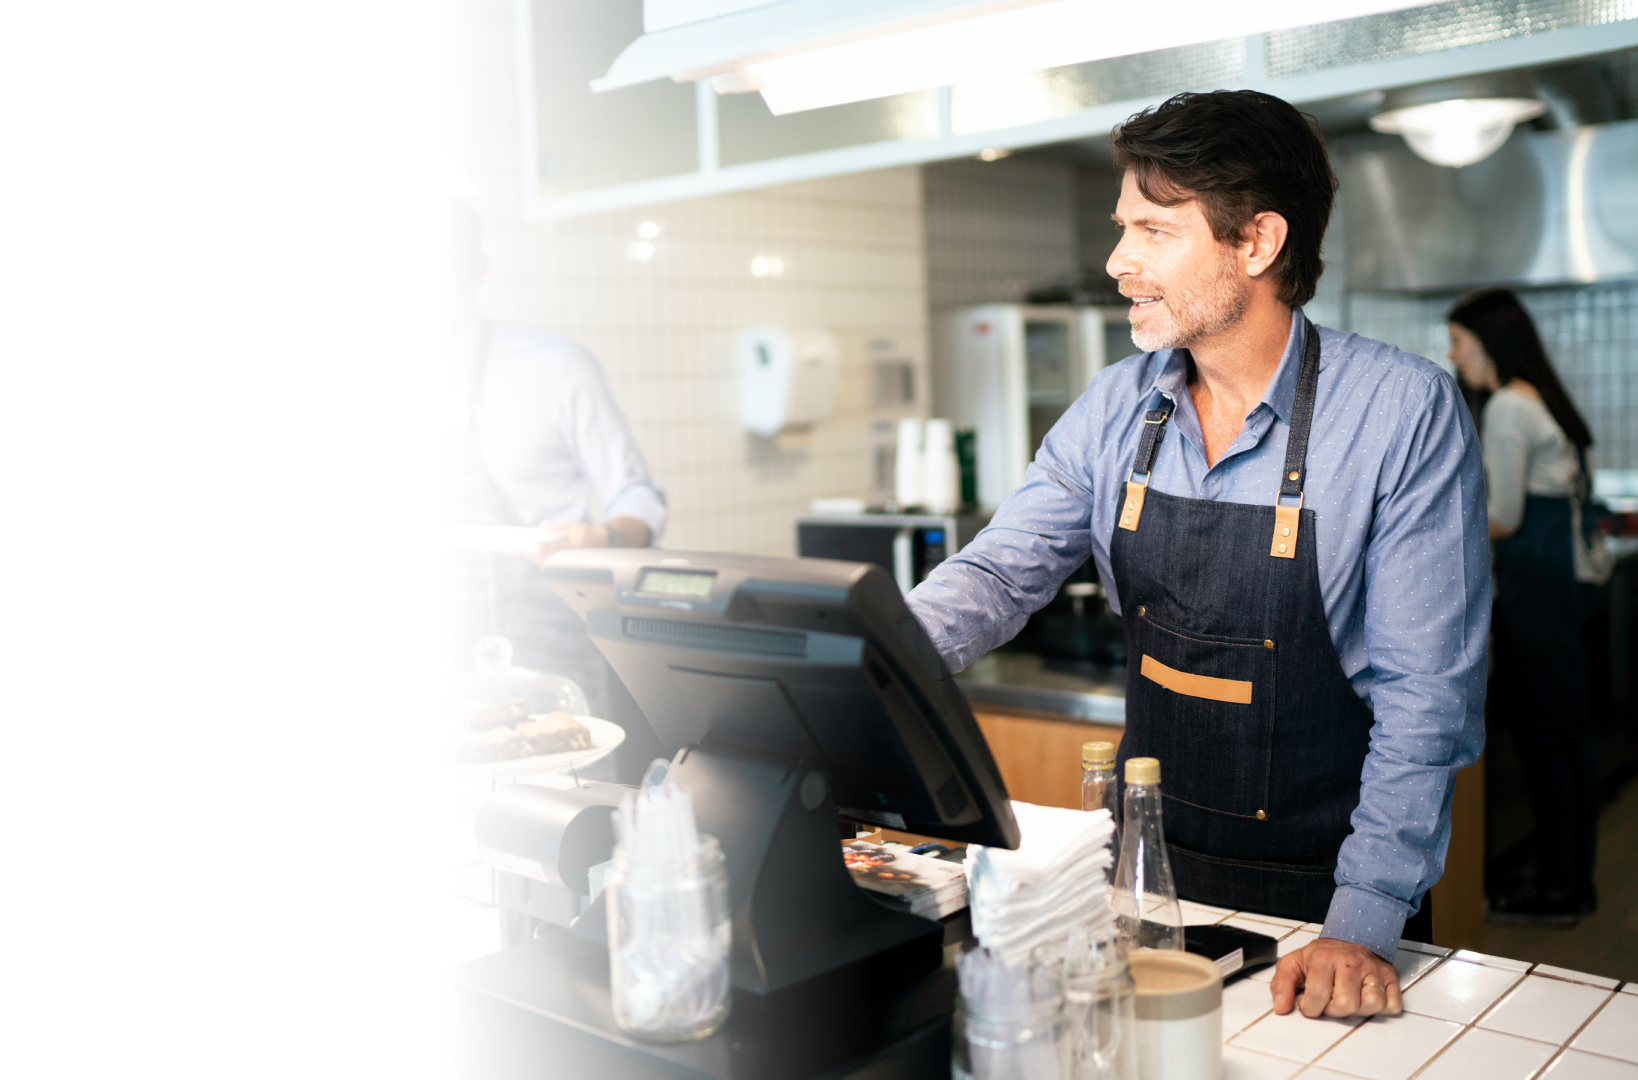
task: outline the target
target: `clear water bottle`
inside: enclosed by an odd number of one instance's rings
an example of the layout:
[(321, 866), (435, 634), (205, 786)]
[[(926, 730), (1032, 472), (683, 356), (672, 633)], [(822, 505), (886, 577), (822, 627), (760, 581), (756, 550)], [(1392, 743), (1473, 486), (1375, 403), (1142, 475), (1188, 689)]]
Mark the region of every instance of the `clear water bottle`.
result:
[(1183, 949), (1183, 928), (1181, 912), (1167, 851), (1162, 820), (1162, 796), (1160, 784), (1160, 762), (1154, 758), (1131, 758), (1126, 763), (1122, 842), (1111, 902), (1119, 920), (1121, 936), (1127, 948)]
[(1114, 830), (1111, 841), (1111, 850), (1114, 854), (1108, 870), (1108, 877), (1112, 882), (1121, 848), (1120, 827), (1122, 816), (1119, 801), (1119, 789), (1116, 780), (1116, 744), (1105, 741), (1084, 742), (1082, 749), (1081, 810), (1086, 811), (1105, 809), (1110, 811)]

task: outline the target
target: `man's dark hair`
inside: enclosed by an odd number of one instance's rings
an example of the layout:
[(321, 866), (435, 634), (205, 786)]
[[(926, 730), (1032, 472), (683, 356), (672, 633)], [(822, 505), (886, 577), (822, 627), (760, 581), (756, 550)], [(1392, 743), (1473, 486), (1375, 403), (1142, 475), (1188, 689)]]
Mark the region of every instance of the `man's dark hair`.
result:
[(1111, 133), (1116, 173), (1132, 172), (1143, 196), (1158, 205), (1175, 206), (1195, 197), (1218, 243), (1240, 240), (1258, 212), (1276, 212), (1286, 220), (1289, 234), (1273, 266), (1280, 283), (1279, 300), (1294, 307), (1312, 299), (1324, 266), (1320, 250), (1338, 186), (1316, 121), (1281, 99), (1255, 90), (1179, 94), (1128, 119)]

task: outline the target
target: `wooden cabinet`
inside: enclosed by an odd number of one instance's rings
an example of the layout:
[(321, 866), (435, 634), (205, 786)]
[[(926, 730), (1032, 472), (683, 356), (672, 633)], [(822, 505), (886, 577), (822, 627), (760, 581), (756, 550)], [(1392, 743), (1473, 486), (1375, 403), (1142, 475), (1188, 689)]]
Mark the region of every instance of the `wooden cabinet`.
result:
[[(1124, 729), (1047, 713), (975, 711), (975, 716), (986, 737), (1011, 798), (1040, 805), (1080, 808), (1081, 743), (1101, 739), (1119, 744)], [(1433, 888), (1435, 944), (1452, 948), (1483, 949), (1483, 917), (1484, 792), (1482, 763), (1459, 773), (1452, 812), (1453, 828), (1444, 876)]]
[(1040, 805), (1080, 809), (1081, 745), (1088, 741), (1105, 740), (1119, 744), (1124, 729), (1043, 713), (1006, 713), (975, 710), (975, 716), (987, 739), (1011, 798)]

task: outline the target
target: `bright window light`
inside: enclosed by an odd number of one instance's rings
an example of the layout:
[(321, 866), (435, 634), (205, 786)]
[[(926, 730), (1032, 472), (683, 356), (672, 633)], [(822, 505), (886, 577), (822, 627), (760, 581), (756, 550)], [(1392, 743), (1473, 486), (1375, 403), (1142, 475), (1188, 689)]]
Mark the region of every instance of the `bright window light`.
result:
[(636, 232), (640, 240), (650, 241), (656, 238), (659, 234), (661, 230), (661, 226), (657, 222), (649, 221), (645, 221), (638, 224)]
[(643, 262), (649, 261), (654, 256), (656, 248), (654, 244), (646, 240), (640, 240), (630, 244), (627, 248), (628, 257), (636, 261)]
[(778, 277), (783, 274), (785, 267), (782, 259), (776, 256), (758, 255), (752, 259), (750, 269), (753, 276), (760, 279)]
[(1375, 131), (1401, 135), (1416, 154), (1429, 162), (1446, 167), (1462, 167), (1487, 158), (1505, 143), (1516, 124), (1545, 113), (1545, 104), (1533, 98), (1462, 98), (1396, 109), (1375, 115), (1369, 123)]

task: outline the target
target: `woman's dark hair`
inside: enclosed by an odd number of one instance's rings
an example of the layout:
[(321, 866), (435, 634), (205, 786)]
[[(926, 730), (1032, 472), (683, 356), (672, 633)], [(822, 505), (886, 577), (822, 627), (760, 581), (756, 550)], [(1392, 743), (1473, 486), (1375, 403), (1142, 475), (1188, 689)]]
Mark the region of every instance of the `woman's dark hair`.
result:
[(1179, 94), (1130, 118), (1112, 132), (1115, 170), (1122, 175), (1131, 171), (1143, 196), (1158, 205), (1175, 206), (1195, 197), (1218, 242), (1238, 241), (1258, 213), (1274, 211), (1286, 219), (1287, 239), (1273, 266), (1280, 283), (1279, 300), (1295, 307), (1312, 299), (1324, 266), (1320, 251), (1333, 206), (1337, 183), (1316, 121), (1281, 99), (1255, 90)]
[(1487, 289), (1470, 294), (1459, 301), (1447, 315), (1447, 320), (1462, 326), (1476, 335), (1496, 367), (1499, 384), (1504, 385), (1515, 378), (1525, 381), (1537, 390), (1549, 412), (1572, 444), (1583, 452), (1593, 443), (1589, 428), (1564, 389), (1545, 351), (1533, 321), (1515, 293), (1506, 289)]

